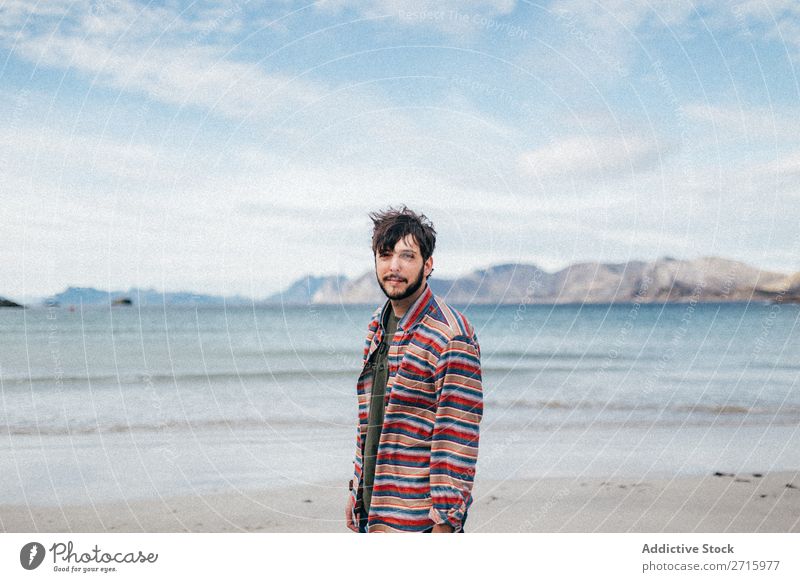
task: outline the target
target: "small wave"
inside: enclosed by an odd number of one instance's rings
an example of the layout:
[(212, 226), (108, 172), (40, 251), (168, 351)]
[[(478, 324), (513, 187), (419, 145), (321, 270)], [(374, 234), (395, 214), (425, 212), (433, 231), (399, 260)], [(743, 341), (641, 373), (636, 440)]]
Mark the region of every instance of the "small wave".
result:
[(742, 406), (732, 405), (693, 405), (689, 406), (685, 406), (675, 407), (676, 410), (694, 413), (695, 412), (714, 414), (728, 414), (732, 415), (739, 414), (767, 414), (771, 411), (763, 409), (751, 408)]
[(612, 356), (609, 352), (556, 352), (517, 350), (499, 350), (484, 354), (488, 362), (495, 358), (513, 358), (522, 360), (547, 361), (552, 360), (601, 361), (605, 360), (614, 361), (651, 361), (656, 359), (656, 357), (637, 354), (627, 355), (617, 354)]
[[(508, 365), (496, 364), (490, 361), (482, 363), (482, 371), (494, 373), (586, 373), (589, 369), (588, 362), (583, 364), (576, 362), (576, 365), (569, 366), (554, 364), (545, 364), (534, 366), (521, 364)], [(602, 368), (603, 372), (625, 371), (629, 371), (632, 367), (623, 365), (597, 366), (592, 363), (591, 370), (592, 371)]]
[(800, 371), (800, 365), (777, 363), (756, 362), (748, 364), (749, 368), (757, 369), (770, 370), (793, 371)]
[(186, 381), (256, 379), (276, 379), (336, 376), (357, 376), (361, 368), (351, 369), (296, 369), (269, 371), (265, 370), (253, 371), (242, 371), (182, 372), (171, 373), (167, 372), (162, 372), (150, 374), (144, 373), (122, 374), (68, 375), (15, 376), (2, 378), (5, 386), (47, 384), (51, 385), (68, 384), (84, 384), (88, 382), (107, 383), (116, 383), (128, 385), (137, 384), (160, 383), (176, 381)]
[(736, 405), (706, 405), (698, 404), (694, 405), (678, 404), (670, 406), (663, 406), (654, 404), (607, 402), (582, 400), (578, 401), (548, 400), (520, 400), (514, 401), (487, 399), (484, 404), (485, 408), (499, 408), (505, 410), (509, 409), (554, 410), (601, 410), (623, 412), (665, 412), (694, 413), (716, 415), (785, 415), (789, 416), (796, 415), (800, 420), (800, 407), (786, 407), (772, 408), (767, 406), (755, 407)]
[(561, 420), (543, 419), (539, 418), (522, 421), (518, 419), (503, 419), (502, 428), (503, 432), (519, 434), (526, 432), (540, 433), (551, 435), (562, 431), (623, 430), (631, 430), (676, 429), (683, 430), (693, 428), (721, 428), (725, 427), (738, 429), (744, 426), (757, 427), (798, 427), (798, 422), (796, 418), (788, 418), (766, 419), (759, 417), (717, 417), (712, 419), (695, 417), (686, 418), (630, 419), (618, 420), (608, 419), (574, 420), (567, 419)]
[(658, 407), (645, 405), (633, 406), (616, 403), (609, 403), (586, 401), (580, 401), (570, 402), (558, 400), (533, 400), (501, 401), (490, 399), (484, 402), (485, 408), (495, 407), (505, 409), (559, 410), (600, 410), (602, 409), (616, 411), (639, 410), (658, 410)]
[(157, 433), (177, 431), (201, 431), (227, 428), (232, 430), (253, 429), (262, 429), (269, 432), (275, 429), (284, 430), (288, 428), (311, 428), (347, 426), (356, 421), (349, 419), (335, 418), (324, 420), (242, 418), (244, 419), (212, 419), (189, 421), (169, 421), (158, 423), (119, 423), (103, 425), (80, 426), (26, 425), (0, 426), (0, 433), (15, 436), (73, 436), (103, 434), (142, 433)]

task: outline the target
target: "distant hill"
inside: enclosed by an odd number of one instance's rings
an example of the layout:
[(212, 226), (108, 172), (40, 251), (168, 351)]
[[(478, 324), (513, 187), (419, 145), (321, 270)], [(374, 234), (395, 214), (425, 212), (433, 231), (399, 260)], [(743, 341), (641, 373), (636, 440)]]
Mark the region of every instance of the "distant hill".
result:
[[(516, 264), (499, 265), (475, 271), (465, 276), (451, 280), (432, 278), (429, 283), (435, 293), (456, 304), (521, 304), (607, 303), (640, 301), (646, 303), (708, 301), (793, 300), (800, 295), (800, 273), (792, 275), (761, 270), (741, 262), (714, 257), (684, 260), (665, 257), (652, 262), (634, 261), (623, 263), (578, 263), (556, 272), (548, 272), (534, 265)], [(325, 282), (316, 286), (314, 292), (301, 296), (294, 291), (307, 277), (292, 285), (286, 291), (267, 298), (267, 302), (293, 303), (296, 297), (298, 303), (338, 304), (378, 303), (385, 300), (373, 273), (369, 272), (352, 280), (341, 277), (325, 278)]]
[[(62, 306), (79, 305), (138, 305), (142, 306), (169, 305), (239, 305), (252, 304), (252, 299), (240, 296), (226, 297), (185, 292), (160, 292), (153, 289), (144, 289), (132, 288), (126, 291), (104, 291), (93, 288), (77, 287), (69, 287), (64, 291), (48, 298), (47, 304), (57, 304)], [(131, 300), (128, 304), (126, 300)]]
[(2, 297), (0, 297), (0, 308), (24, 308), (24, 306), (20, 304)]
[(773, 300), (779, 300), (785, 302), (800, 303), (800, 272), (787, 276), (773, 284), (765, 286), (764, 290), (772, 296)]
[(340, 291), (342, 285), (346, 283), (347, 278), (343, 276), (314, 276), (308, 275), (297, 280), (293, 283), (285, 290), (266, 298), (265, 303), (303, 304), (316, 303), (320, 299), (337, 295)]

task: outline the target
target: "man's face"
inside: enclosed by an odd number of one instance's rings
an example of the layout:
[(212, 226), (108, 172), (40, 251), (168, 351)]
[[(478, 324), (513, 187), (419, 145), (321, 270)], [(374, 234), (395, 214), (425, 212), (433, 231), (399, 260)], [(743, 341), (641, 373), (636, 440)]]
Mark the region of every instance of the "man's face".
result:
[(432, 270), (433, 258), (429, 257), (427, 261), (423, 261), (419, 246), (413, 237), (407, 236), (396, 243), (393, 251), (378, 251), (375, 258), (377, 280), (384, 294), (391, 300), (402, 300), (412, 296), (419, 290)]

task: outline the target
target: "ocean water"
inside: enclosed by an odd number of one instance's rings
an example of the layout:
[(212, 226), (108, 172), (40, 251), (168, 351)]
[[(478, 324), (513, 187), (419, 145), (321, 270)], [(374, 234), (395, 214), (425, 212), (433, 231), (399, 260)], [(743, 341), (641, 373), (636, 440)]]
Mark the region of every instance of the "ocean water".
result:
[[(318, 306), (285, 308), (87, 307), (82, 309), (50, 308), (0, 311), (0, 503), (64, 504), (236, 490), (349, 479), (356, 415), (355, 383), (371, 306)], [(800, 305), (747, 304), (593, 305), (468, 307), (464, 310), (476, 328), (481, 346), (485, 404), (478, 475), (491, 478), (597, 475), (655, 476), (748, 470), (800, 469)]]

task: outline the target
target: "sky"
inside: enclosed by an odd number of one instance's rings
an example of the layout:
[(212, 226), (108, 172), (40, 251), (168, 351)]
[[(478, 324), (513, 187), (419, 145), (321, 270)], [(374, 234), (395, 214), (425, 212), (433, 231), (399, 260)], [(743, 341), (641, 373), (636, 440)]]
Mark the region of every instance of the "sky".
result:
[(800, 4), (794, 0), (557, 0), (534, 2), (510, 0), (391, 0), (269, 1), (0, 0), (0, 164), (2, 195), (0, 296), (25, 299), (56, 293), (71, 285), (113, 289), (137, 287), (265, 297), (306, 274), (358, 276), (372, 269), (370, 211), (404, 204), (429, 216), (438, 231), (434, 276), (453, 277), (499, 263), (528, 263), (553, 271), (575, 262), (720, 256), (783, 272), (800, 271)]

